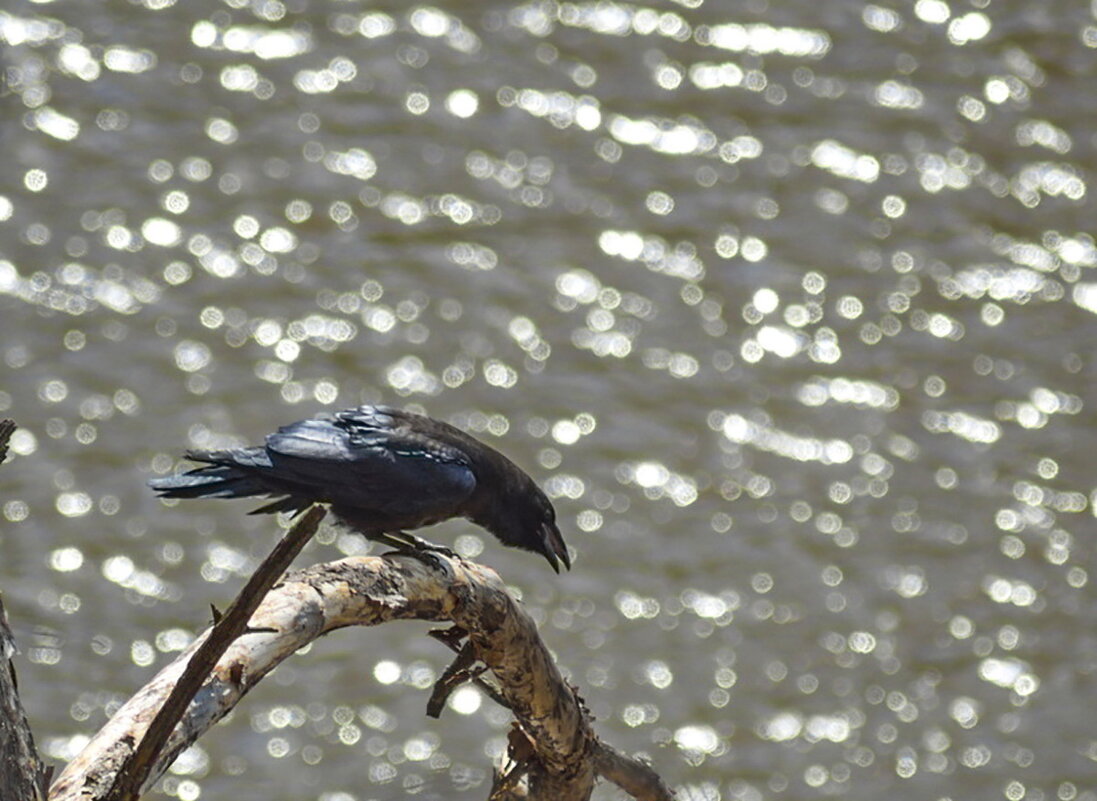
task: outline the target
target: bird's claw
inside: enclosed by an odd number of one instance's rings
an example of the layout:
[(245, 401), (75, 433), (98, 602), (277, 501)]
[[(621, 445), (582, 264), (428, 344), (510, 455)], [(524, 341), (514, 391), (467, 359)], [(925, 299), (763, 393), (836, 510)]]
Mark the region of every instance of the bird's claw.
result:
[(450, 558), (459, 558), (455, 552), (449, 548), (444, 546), (430, 543), (420, 549), (424, 551), (438, 553)]
[(426, 561), (430, 561), (440, 568), (443, 567), (442, 560), (432, 555), (437, 554), (452, 559), (460, 558), (455, 552), (444, 546), (436, 544), (401, 531), (402, 532), (385, 533), (374, 537), (375, 540), (394, 549), (391, 553), (401, 553), (419, 557)]
[(417, 547), (399, 548), (392, 552), (415, 557), (439, 570), (444, 570), (447, 563), (442, 557), (457, 558), (456, 554), (449, 549), (441, 546), (430, 546), (428, 547)]

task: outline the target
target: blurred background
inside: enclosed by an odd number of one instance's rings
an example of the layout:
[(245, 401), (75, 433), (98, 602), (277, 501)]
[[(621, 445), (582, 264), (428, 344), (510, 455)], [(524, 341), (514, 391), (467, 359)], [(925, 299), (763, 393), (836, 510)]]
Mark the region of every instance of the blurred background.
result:
[[(41, 745), (55, 763), (69, 759), (127, 696), (172, 659), (236, 591), (279, 534), (277, 519), (248, 517), (249, 501), (163, 504), (144, 483), (180, 466), (183, 449), (259, 441), (279, 424), (369, 401), (409, 406), (468, 428), (527, 468), (554, 498), (576, 568), (559, 578), (536, 556), (506, 549), (463, 521), (422, 532), (496, 568), (521, 594), (612, 745), (647, 755), (685, 799), (1097, 799), (1097, 644), (1093, 579), (1097, 255), (1091, 182), (1097, 159), (1097, 9), (1063, 0), (925, 0), (894, 2), (437, 3), (294, 0), (12, 2), (0, 14), (0, 412), (21, 425), (0, 476), (0, 587), (22, 647), (20, 684)], [(429, 688), (450, 655), (411, 623), (337, 633), (287, 663), (176, 764), (157, 792), (182, 799), (485, 799), (510, 716), (469, 687), (438, 722), (423, 717)], [(303, 565), (368, 550), (362, 539), (326, 527), (298, 562)]]

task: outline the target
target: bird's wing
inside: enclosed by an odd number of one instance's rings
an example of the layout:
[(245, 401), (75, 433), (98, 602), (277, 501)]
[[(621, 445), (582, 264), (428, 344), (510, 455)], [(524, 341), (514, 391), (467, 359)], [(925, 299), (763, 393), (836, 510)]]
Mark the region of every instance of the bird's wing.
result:
[(442, 518), (461, 514), (458, 508), (475, 490), (476, 478), (463, 451), (430, 438), (429, 432), (417, 431), (406, 418), (379, 410), (339, 412), (333, 419), (306, 420), (286, 426), (266, 438), (266, 448), (278, 477), (295, 488), (295, 493), (347, 508), (406, 518)]

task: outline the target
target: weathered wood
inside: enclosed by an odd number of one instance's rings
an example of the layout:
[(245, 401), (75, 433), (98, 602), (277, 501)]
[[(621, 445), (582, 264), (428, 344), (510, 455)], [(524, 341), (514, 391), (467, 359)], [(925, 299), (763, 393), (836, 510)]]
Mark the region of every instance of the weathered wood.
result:
[[(453, 622), (467, 633), (474, 658), (486, 665), (497, 684), (500, 699), (512, 710), (519, 724), (510, 749), (516, 758), (499, 784), (508, 793), (521, 781), (528, 786), (527, 798), (578, 801), (589, 798), (597, 773), (595, 756), (602, 752), (581, 699), (560, 673), (529, 616), (492, 569), (443, 553), (391, 554), (381, 557), (353, 557), (289, 573), (265, 598), (250, 620), (250, 630), (229, 646), (154, 763), (144, 787), (145, 791), (181, 752), (236, 705), (275, 666), (320, 635), (352, 625), (374, 625), (403, 618)], [(51, 789), (50, 801), (98, 801), (107, 797), (117, 771), (206, 635), (202, 636), (126, 703), (65, 769)], [(615, 781), (622, 784), (620, 763), (614, 763)], [(662, 801), (673, 796), (667, 794), (642, 796)]]
[(14, 638), (8, 625), (3, 603), (0, 599), (0, 798), (4, 801), (40, 801), (46, 797), (49, 775), (38, 754), (24, 710), (19, 699), (15, 670), (10, 660), (16, 653)]

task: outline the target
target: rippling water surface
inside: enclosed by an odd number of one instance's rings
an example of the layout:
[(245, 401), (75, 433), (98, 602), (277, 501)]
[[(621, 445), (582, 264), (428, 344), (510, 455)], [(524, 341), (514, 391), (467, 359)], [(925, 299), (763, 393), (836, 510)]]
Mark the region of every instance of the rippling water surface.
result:
[[(518, 588), (612, 744), (648, 755), (684, 799), (1097, 799), (1097, 645), (1093, 581), (1097, 253), (1091, 183), (1097, 160), (1097, 13), (1085, 3), (1010, 0), (784, 3), (683, 0), (647, 6), (607, 2), (497, 4), (146, 0), (128, 3), (9, 3), (0, 15), (4, 84), (0, 115), (0, 412), (21, 424), (0, 484), (0, 585), (24, 650), (22, 685), (42, 745), (54, 760), (67, 760), (130, 692), (179, 652), (273, 543), (275, 521), (245, 517), (247, 502), (163, 505), (144, 483), (177, 467), (182, 449), (255, 441), (278, 424), (367, 401), (410, 405), (473, 430), (529, 468), (555, 499), (577, 566), (565, 577), (457, 522), (429, 534), (493, 565)], [(186, 800), (246, 795), (276, 799), (485, 798), (509, 716), (467, 688), (439, 723), (421, 713), (447, 654), (411, 624), (338, 633), (287, 664), (172, 769), (159, 791)], [(302, 562), (363, 551), (363, 541), (326, 528)]]

